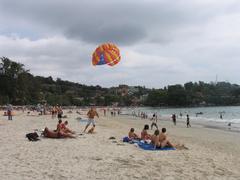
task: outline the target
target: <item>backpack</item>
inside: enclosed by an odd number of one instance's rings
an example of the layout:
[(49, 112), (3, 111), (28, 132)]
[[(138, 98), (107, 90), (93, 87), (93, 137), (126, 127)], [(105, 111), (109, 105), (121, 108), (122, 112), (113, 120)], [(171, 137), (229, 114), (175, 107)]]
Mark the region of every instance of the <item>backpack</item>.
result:
[(30, 133), (26, 134), (26, 139), (27, 137), (29, 141), (36, 141), (40, 140), (38, 135), (35, 131), (34, 133)]

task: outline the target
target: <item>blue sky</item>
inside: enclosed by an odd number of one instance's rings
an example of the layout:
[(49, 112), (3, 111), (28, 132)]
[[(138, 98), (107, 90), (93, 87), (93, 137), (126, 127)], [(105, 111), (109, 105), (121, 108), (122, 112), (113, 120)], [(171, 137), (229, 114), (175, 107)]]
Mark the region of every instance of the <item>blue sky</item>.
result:
[[(167, 85), (195, 81), (214, 82), (217, 74), (219, 80), (240, 84), (239, 76), (240, 58), (240, 2), (236, 0), (118, 0), (103, 0), (99, 1), (81, 0), (77, 1), (73, 0), (66, 1), (62, 0), (41, 1), (23, 0), (0, 0), (0, 56), (6, 56), (14, 60), (25, 64), (28, 69), (35, 75), (50, 76), (90, 85), (100, 85), (106, 87), (115, 86), (119, 84), (138, 85), (159, 88)], [(98, 45), (105, 42), (115, 42), (120, 49), (122, 58), (120, 63), (113, 67), (105, 66), (92, 67), (91, 62), (92, 53)]]

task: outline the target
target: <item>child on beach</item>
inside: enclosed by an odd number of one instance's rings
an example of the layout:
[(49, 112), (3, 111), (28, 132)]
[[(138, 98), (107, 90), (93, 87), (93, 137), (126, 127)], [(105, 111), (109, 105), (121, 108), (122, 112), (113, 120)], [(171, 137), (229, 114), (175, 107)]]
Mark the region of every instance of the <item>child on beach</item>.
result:
[(134, 132), (134, 128), (131, 128), (128, 134), (129, 139), (132, 140), (139, 140), (140, 139), (138, 135), (135, 133)]
[(151, 138), (151, 142), (154, 146), (155, 148), (160, 147), (159, 134), (160, 133), (158, 129), (156, 130), (155, 131)]

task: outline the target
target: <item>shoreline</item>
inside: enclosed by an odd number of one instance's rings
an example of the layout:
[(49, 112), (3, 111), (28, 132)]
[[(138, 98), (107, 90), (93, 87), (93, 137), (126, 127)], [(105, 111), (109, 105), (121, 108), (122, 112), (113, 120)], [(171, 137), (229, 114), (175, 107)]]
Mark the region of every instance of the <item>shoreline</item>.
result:
[[(201, 126), (203, 128), (216, 129), (228, 132), (240, 133), (240, 126), (238, 127), (237, 127), (233, 125), (237, 125), (233, 123), (232, 124), (230, 127), (226, 122), (222, 122), (206, 121), (201, 121), (200, 117), (199, 119), (195, 120), (190, 120), (190, 124), (196, 126)], [(149, 121), (150, 124), (150, 118), (146, 119), (142, 119), (141, 117), (136, 117), (129, 114), (123, 114), (121, 115), (130, 118), (132, 117), (139, 121), (144, 120)], [(177, 121), (177, 125), (180, 124), (184, 127), (184, 125), (187, 129), (186, 124), (186, 119), (184, 118), (178, 118)], [(169, 118), (165, 116), (163, 118), (163, 116), (160, 118), (158, 118), (158, 122), (164, 121), (166, 122), (173, 123), (171, 118)]]

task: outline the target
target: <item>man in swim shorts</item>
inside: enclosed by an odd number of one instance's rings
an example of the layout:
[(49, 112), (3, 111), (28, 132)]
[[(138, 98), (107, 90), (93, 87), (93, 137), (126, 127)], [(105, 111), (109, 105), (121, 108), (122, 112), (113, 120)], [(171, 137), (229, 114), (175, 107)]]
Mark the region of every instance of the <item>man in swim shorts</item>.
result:
[(154, 125), (156, 128), (157, 129), (158, 129), (157, 120), (157, 116), (154, 112), (152, 119), (151, 117), (152, 124), (151, 122), (151, 129), (152, 131)]
[(84, 130), (84, 132), (85, 132), (87, 128), (88, 128), (91, 123), (93, 126), (88, 132), (89, 133), (93, 133), (94, 130), (96, 125), (95, 126), (95, 122), (94, 118), (96, 115), (99, 119), (99, 116), (96, 110), (92, 107), (91, 108), (88, 112), (87, 114), (88, 118), (88, 122)]
[(166, 133), (166, 128), (162, 128), (162, 131), (159, 135), (159, 140), (160, 144), (159, 144), (161, 148), (168, 147), (174, 147), (174, 146), (168, 139)]

